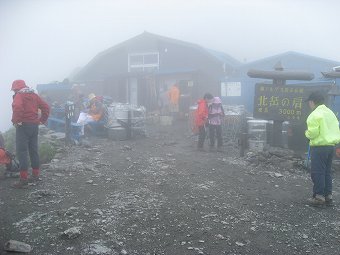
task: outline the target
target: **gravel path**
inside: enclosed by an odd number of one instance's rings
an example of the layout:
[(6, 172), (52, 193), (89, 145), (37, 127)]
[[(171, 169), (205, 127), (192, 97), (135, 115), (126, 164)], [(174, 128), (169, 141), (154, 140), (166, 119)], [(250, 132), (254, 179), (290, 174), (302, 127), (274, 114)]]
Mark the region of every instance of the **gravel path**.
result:
[[(244, 159), (238, 158), (236, 145), (226, 147), (224, 153), (195, 151), (194, 143), (185, 131), (183, 122), (173, 127), (154, 127), (147, 138), (141, 138), (131, 141), (114, 141), (103, 139), (91, 139), (92, 146), (65, 148), (61, 150), (51, 164), (44, 166), (42, 182), (25, 190), (12, 190), (9, 185), (15, 180), (9, 179), (0, 182), (0, 240), (2, 244), (11, 239), (22, 241), (32, 246), (32, 254), (171, 254), (175, 255), (188, 254), (328, 254), (340, 254), (340, 222), (338, 206), (323, 208), (310, 207), (305, 202), (311, 192), (311, 184), (308, 174), (302, 171), (288, 171), (265, 165), (251, 165)], [(335, 199), (339, 198), (338, 171), (335, 175), (334, 191)], [(0, 254), (8, 254), (4, 251), (0, 250)]]

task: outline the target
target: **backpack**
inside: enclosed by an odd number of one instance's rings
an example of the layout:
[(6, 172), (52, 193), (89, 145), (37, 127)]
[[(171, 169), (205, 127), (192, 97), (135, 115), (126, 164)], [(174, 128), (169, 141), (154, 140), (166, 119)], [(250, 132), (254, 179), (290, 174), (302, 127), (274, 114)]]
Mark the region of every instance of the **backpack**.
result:
[(19, 162), (15, 159), (15, 155), (11, 153), (5, 149), (4, 148), (0, 148), (0, 164), (4, 164), (6, 166), (6, 170), (5, 175), (9, 176), (13, 176), (13, 174), (17, 173), (20, 171), (20, 167)]

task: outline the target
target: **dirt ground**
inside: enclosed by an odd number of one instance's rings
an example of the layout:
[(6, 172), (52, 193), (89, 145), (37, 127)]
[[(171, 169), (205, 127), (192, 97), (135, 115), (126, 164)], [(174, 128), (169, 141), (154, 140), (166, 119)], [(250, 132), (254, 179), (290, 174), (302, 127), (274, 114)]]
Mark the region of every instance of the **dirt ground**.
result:
[[(286, 171), (265, 166), (255, 167), (239, 156), (236, 144), (225, 145), (225, 152), (199, 152), (195, 150), (194, 140), (190, 137), (184, 122), (179, 122), (172, 126), (149, 126), (148, 137), (125, 141), (114, 141), (102, 138), (91, 138), (91, 147), (77, 146), (62, 148), (51, 163), (43, 167), (42, 176), (43, 181), (27, 190), (17, 190), (10, 188), (13, 178), (0, 181), (0, 245), (11, 239), (25, 242), (33, 247), (31, 254), (136, 254), (142, 255), (163, 254), (175, 255), (194, 254), (209, 254), (213, 255), (226, 254), (340, 254), (340, 223), (338, 202), (333, 207), (317, 208), (308, 206), (306, 200), (311, 194), (312, 185), (308, 173), (303, 171)], [(339, 196), (339, 172), (334, 173), (334, 195), (336, 201)], [(0, 247), (0, 254), (9, 254)], [(71, 228), (70, 232), (62, 233)]]

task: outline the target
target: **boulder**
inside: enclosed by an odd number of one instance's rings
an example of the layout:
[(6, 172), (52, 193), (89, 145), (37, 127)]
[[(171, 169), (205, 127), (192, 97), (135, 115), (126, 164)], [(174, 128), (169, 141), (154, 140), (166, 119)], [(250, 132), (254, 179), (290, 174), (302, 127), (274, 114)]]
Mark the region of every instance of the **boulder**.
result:
[(74, 239), (80, 236), (81, 234), (81, 227), (73, 227), (71, 228), (70, 228), (66, 230), (62, 233), (62, 236), (67, 238), (70, 239)]
[(31, 246), (25, 243), (19, 241), (13, 240), (9, 240), (9, 241), (5, 243), (4, 250), (12, 252), (16, 252), (27, 253), (31, 252), (32, 250)]

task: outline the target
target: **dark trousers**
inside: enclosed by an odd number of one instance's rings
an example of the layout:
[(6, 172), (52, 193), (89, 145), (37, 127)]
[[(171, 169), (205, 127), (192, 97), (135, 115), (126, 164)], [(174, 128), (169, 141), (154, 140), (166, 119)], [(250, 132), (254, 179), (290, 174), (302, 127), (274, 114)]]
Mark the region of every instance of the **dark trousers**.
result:
[(332, 176), (331, 169), (332, 161), (334, 153), (334, 146), (315, 146), (311, 148), (311, 178), (314, 184), (313, 189), (313, 198), (317, 195), (327, 196), (332, 194)]
[(32, 169), (38, 169), (39, 167), (38, 141), (38, 134), (39, 128), (37, 124), (24, 123), (20, 126), (17, 126), (16, 131), (16, 149), (21, 171), (28, 170), (28, 156), (29, 154)]
[(214, 147), (215, 145), (215, 140), (217, 140), (217, 146), (218, 148), (222, 147), (223, 143), (222, 134), (222, 126), (220, 125), (209, 125), (209, 133), (210, 143), (210, 147)]
[(201, 126), (199, 127), (198, 140), (198, 146), (196, 147), (200, 148), (203, 148), (204, 143), (206, 136), (206, 132), (204, 124), (203, 126)]

